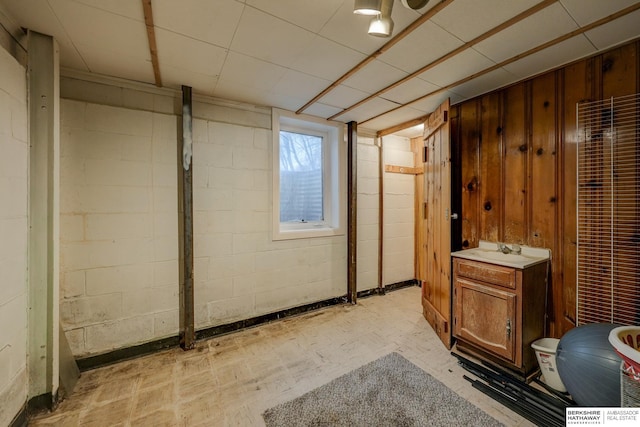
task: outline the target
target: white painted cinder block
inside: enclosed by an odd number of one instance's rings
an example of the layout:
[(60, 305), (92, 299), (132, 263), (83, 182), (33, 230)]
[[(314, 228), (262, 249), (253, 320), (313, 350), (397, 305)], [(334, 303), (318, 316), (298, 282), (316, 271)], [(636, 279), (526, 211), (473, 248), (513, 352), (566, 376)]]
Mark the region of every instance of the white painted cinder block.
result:
[(24, 406), (27, 400), (27, 388), (29, 383), (26, 371), (27, 352), (26, 348), (27, 324), (27, 253), (28, 231), (27, 217), (28, 201), (28, 143), (26, 70), (2, 47), (0, 47), (0, 225), (0, 326), (0, 396), (0, 425), (10, 425), (13, 418)]
[(122, 347), (123, 341), (123, 337), (126, 337), (126, 342), (133, 345), (149, 341), (154, 338), (153, 334), (154, 326), (154, 314), (141, 316), (123, 319), (116, 321), (104, 322), (85, 327), (85, 352), (90, 354)]
[(154, 314), (153, 325), (154, 337), (163, 337), (176, 336), (179, 331), (179, 310), (174, 308), (174, 309), (159, 313)]
[[(74, 354), (83, 355), (102, 352), (166, 336), (173, 328), (158, 314), (177, 310), (178, 275), (177, 116), (76, 101), (62, 100), (61, 152), (68, 168), (76, 171), (61, 173), (61, 296), (61, 314), (66, 331), (72, 331), (74, 339), (70, 340)], [(150, 108), (156, 99), (147, 95), (136, 101), (128, 91), (122, 102), (140, 108)]]

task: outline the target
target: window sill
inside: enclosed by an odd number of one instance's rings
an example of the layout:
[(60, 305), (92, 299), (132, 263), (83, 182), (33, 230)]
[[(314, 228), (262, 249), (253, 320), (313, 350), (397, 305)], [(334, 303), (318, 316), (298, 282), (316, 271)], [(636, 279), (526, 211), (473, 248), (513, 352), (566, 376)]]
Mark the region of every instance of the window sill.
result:
[(298, 226), (294, 228), (282, 229), (274, 231), (273, 237), (273, 241), (284, 240), (301, 239), (323, 237), (329, 237), (343, 235), (345, 234), (343, 229), (328, 227), (302, 227)]

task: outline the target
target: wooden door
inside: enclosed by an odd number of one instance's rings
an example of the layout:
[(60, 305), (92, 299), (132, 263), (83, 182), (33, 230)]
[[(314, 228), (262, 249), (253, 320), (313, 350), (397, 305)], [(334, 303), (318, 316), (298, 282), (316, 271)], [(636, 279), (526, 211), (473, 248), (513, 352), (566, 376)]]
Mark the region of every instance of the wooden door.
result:
[(426, 264), (426, 277), (422, 284), (422, 303), (424, 316), (447, 348), (451, 348), (452, 342), (451, 322), (452, 312), (451, 268), (450, 256), (451, 248), (451, 162), (449, 108), (448, 98), (426, 119), (424, 134), (424, 208)]

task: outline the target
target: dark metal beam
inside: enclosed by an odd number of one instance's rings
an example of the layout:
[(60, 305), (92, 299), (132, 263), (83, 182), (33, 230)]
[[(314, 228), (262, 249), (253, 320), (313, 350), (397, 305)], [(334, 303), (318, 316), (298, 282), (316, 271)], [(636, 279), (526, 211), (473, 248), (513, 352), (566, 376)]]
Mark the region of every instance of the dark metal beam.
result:
[(357, 282), (356, 277), (357, 255), (357, 123), (352, 121), (347, 124), (348, 131), (347, 142), (347, 192), (348, 204), (347, 231), (348, 235), (347, 240), (348, 247), (347, 252), (348, 265), (347, 280), (347, 294), (348, 302), (356, 305), (357, 299)]
[(180, 152), (179, 168), (182, 172), (182, 178), (179, 182), (180, 206), (181, 219), (180, 236), (181, 245), (180, 250), (181, 259), (180, 266), (180, 345), (185, 351), (194, 348), (195, 344), (194, 311), (194, 270), (193, 247), (193, 197), (191, 160), (192, 154), (192, 87), (182, 86), (182, 146)]

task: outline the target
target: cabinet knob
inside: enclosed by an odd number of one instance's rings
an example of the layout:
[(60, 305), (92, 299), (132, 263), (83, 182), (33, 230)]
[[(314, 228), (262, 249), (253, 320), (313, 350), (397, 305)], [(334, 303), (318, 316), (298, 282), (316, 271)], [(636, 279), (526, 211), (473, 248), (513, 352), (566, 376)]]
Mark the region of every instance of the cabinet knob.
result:
[(507, 338), (508, 342), (511, 338), (511, 334), (512, 328), (511, 323), (511, 319), (507, 319), (506, 326), (506, 330)]

